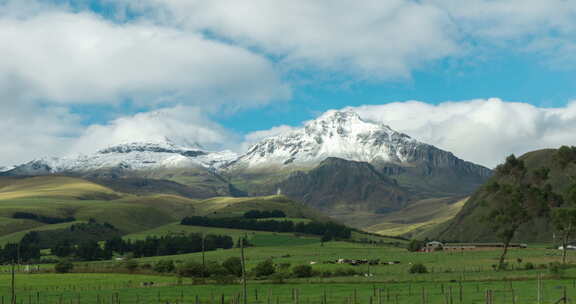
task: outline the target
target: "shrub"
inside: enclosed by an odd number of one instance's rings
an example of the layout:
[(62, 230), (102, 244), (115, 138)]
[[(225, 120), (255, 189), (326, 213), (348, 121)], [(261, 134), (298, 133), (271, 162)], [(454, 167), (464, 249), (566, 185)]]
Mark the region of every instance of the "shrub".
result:
[(322, 271), (320, 275), (325, 278), (330, 277), (334, 276), (333, 275), (333, 273), (329, 270), (325, 270), (323, 271)]
[(415, 274), (418, 273), (427, 273), (428, 271), (426, 267), (421, 263), (415, 263), (417, 264), (413, 264), (409, 270), (409, 273)]
[(289, 270), (289, 269), (291, 265), (290, 263), (280, 263), (278, 266), (278, 267), (281, 271), (285, 271)]
[(74, 265), (69, 261), (61, 261), (56, 264), (55, 263), (54, 270), (58, 273), (69, 273), (72, 269), (73, 271)]
[(287, 276), (283, 273), (277, 272), (279, 273), (275, 273), (270, 276), (271, 280), (273, 284), (281, 284), (285, 283), (284, 281), (286, 277)]
[(175, 266), (173, 261), (171, 260), (159, 260), (154, 266), (154, 271), (162, 273), (169, 273), (174, 271), (175, 270)]
[(178, 272), (180, 276), (189, 277), (201, 277), (203, 273), (203, 266), (202, 264), (195, 261), (190, 261), (188, 262), (187, 262), (178, 269)]
[(216, 283), (217, 284), (224, 285), (228, 285), (233, 284), (236, 280), (236, 276), (226, 274), (228, 275), (213, 275), (212, 277)]
[(558, 262), (551, 262), (548, 268), (550, 273), (554, 275), (559, 276), (563, 274), (565, 269), (565, 266)]
[(524, 264), (524, 269), (527, 270), (531, 270), (535, 268), (534, 264), (530, 262), (528, 262)]
[(207, 277), (220, 277), (225, 276), (229, 274), (228, 270), (217, 262), (210, 261), (206, 263), (205, 271), (204, 275)]
[(312, 267), (309, 265), (298, 265), (294, 267), (293, 266), (292, 272), (295, 277), (302, 278), (312, 277)]
[(136, 271), (135, 270), (139, 267), (138, 262), (131, 258), (127, 258), (123, 263), (124, 268), (125, 268), (130, 272)]
[(222, 265), (226, 270), (229, 274), (239, 277), (242, 275), (242, 263), (240, 258), (236, 257), (229, 257), (229, 258), (225, 260), (222, 264)]
[(271, 259), (268, 259), (256, 265), (256, 266), (253, 270), (255, 275), (258, 276), (267, 276), (271, 275), (275, 273), (275, 268), (273, 263)]
[(424, 247), (424, 245), (425, 245), (423, 241), (415, 240), (411, 240), (407, 248), (409, 252), (414, 252), (418, 251)]

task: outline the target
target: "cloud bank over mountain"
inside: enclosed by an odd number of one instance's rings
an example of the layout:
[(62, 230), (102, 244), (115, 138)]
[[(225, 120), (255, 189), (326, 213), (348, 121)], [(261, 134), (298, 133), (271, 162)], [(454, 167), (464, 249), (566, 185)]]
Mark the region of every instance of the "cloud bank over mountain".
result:
[[(221, 126), (218, 118), (248, 110), (261, 109), (294, 100), (296, 91), (327, 83), (345, 86), (351, 84), (409, 82), (415, 73), (449, 61), (459, 65), (489, 62), (492, 53), (505, 51), (509, 54), (532, 54), (543, 68), (575, 68), (576, 3), (570, 1), (504, 0), (362, 1), (280, 1), (258, 0), (247, 1), (153, 0), (134, 1), (118, 0), (77, 1), (29, 0), (0, 0), (0, 116), (1, 135), (0, 166), (14, 164), (36, 157), (82, 152), (127, 140), (145, 140), (164, 137), (199, 143), (213, 149), (236, 147), (239, 151), (263, 137), (290, 129), (282, 126), (243, 135)], [(451, 151), (463, 158), (492, 166), (511, 153), (520, 154), (530, 149), (576, 143), (570, 132), (574, 126), (574, 104), (553, 108), (494, 100), (476, 100), (430, 104), (419, 102), (403, 102), (355, 108), (366, 118), (382, 121), (421, 140)], [(93, 3), (106, 9), (94, 10)], [(361, 99), (349, 104), (364, 104)]]

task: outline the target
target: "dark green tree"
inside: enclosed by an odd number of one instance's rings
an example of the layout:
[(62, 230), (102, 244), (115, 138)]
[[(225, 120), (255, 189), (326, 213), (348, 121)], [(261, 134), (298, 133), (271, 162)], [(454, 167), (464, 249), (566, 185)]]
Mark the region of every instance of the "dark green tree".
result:
[(236, 257), (229, 257), (229, 258), (225, 260), (222, 264), (222, 265), (228, 272), (228, 273), (233, 275), (239, 277), (242, 275), (242, 263), (240, 258)]
[(273, 261), (270, 259), (266, 259), (268, 260), (263, 261), (256, 265), (256, 266), (253, 270), (255, 275), (258, 276), (268, 276), (274, 274), (276, 270)]
[(500, 257), (497, 269), (504, 270), (505, 260), (509, 246), (516, 232), (521, 225), (529, 222), (532, 218), (528, 211), (526, 204), (527, 200), (520, 187), (507, 185), (500, 188), (496, 199), (498, 203), (494, 204), (488, 215), (484, 219), (504, 244), (502, 253)]
[(567, 248), (569, 240), (573, 235), (576, 230), (576, 208), (554, 208), (551, 214), (552, 220), (554, 227), (557, 231), (561, 233), (562, 237), (562, 246), (563, 250), (562, 257), (562, 263), (565, 265), (568, 248)]

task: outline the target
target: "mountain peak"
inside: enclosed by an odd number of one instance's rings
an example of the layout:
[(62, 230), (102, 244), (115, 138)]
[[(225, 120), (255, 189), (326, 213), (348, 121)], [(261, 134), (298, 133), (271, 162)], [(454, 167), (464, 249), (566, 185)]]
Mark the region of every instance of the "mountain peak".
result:
[(317, 118), (306, 123), (303, 128), (296, 129), (279, 135), (267, 138), (255, 145), (244, 155), (239, 158), (235, 165), (257, 166), (278, 165), (285, 165), (303, 163), (318, 163), (328, 157), (336, 157), (348, 160), (371, 162), (377, 160), (382, 160), (392, 162), (406, 162), (408, 154), (417, 146), (422, 144), (406, 135), (395, 131), (385, 125), (364, 120), (355, 112), (351, 110), (330, 110)]

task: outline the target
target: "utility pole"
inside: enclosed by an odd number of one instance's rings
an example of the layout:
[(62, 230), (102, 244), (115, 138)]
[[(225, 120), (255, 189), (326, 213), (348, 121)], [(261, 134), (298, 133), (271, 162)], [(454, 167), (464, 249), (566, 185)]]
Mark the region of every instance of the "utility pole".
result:
[(13, 259), (11, 270), (11, 304), (16, 304), (15, 284), (15, 264)]
[(245, 262), (244, 245), (244, 237), (241, 237), (240, 243), (241, 245), (241, 254), (242, 268), (242, 272), (243, 292), (243, 304), (248, 304), (247, 297), (247, 291), (246, 272)]
[(204, 280), (205, 274), (206, 263), (205, 260), (205, 235), (206, 234), (202, 233), (202, 276)]

